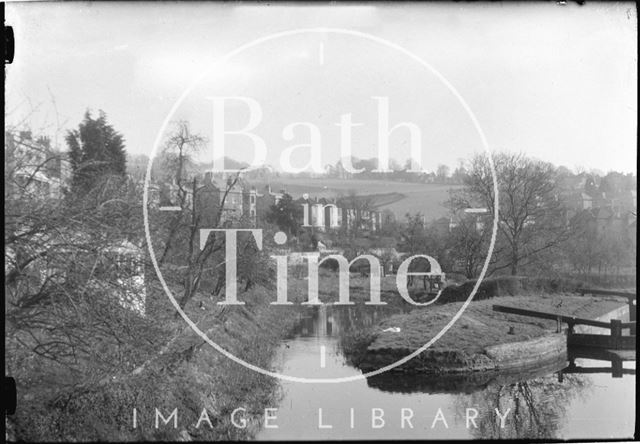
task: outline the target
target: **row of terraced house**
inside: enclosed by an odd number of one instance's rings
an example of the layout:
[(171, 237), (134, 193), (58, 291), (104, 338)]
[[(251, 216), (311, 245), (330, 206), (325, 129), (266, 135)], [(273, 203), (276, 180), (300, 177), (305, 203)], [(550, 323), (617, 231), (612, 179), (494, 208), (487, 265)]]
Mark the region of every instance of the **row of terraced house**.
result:
[[(203, 178), (195, 178), (196, 201), (195, 205), (201, 216), (201, 225), (215, 226), (219, 214), (223, 224), (242, 221), (256, 227), (263, 225), (272, 206), (277, 205), (285, 194), (286, 190), (273, 191), (269, 184), (260, 189), (240, 181), (235, 182), (223, 176), (217, 178), (208, 171)], [(294, 200), (294, 205), (299, 205), (302, 210), (298, 222), (303, 226), (308, 226), (321, 231), (357, 228), (374, 232), (380, 230), (389, 220), (390, 216), (374, 209), (353, 208), (337, 199), (318, 198), (305, 195)], [(151, 206), (166, 208), (180, 206), (180, 188), (174, 183), (153, 183), (149, 189), (149, 202)], [(190, 183), (182, 186), (185, 196), (182, 205), (193, 206), (193, 196), (194, 184)]]

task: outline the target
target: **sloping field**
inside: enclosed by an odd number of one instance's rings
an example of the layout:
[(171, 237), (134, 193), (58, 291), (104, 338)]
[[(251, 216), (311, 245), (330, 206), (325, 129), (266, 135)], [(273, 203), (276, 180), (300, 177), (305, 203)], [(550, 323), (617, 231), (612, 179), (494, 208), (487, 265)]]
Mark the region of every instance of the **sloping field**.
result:
[[(378, 211), (388, 209), (395, 213), (398, 219), (403, 219), (407, 212), (413, 213), (420, 212), (429, 220), (438, 218), (446, 215), (448, 211), (443, 204), (448, 198), (448, 190), (460, 187), (452, 185), (410, 183), (372, 180), (366, 179), (360, 180), (356, 179), (346, 180), (331, 178), (281, 178), (270, 183), (273, 191), (284, 189), (296, 199), (306, 193), (313, 197), (322, 197), (329, 198), (347, 194), (353, 190), (359, 195), (375, 195)], [(254, 184), (262, 190), (266, 183)]]

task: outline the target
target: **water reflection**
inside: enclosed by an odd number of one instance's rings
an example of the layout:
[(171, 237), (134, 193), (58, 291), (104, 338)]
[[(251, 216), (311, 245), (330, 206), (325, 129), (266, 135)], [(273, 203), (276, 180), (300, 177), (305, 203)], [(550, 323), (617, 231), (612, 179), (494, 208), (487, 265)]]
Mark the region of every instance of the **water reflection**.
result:
[(300, 337), (329, 337), (334, 336), (339, 338), (351, 332), (358, 331), (365, 331), (382, 319), (396, 313), (404, 313), (416, 308), (406, 304), (390, 304), (373, 306), (362, 305), (344, 306), (330, 306), (324, 305), (310, 306), (298, 313), (298, 321), (289, 338)]
[(489, 371), (460, 374), (426, 375), (404, 374), (400, 376), (390, 372), (368, 378), (367, 382), (369, 387), (386, 392), (397, 393), (412, 393), (439, 394), (443, 393), (454, 394), (470, 394), (484, 390), (491, 386), (503, 386), (515, 383), (519, 381), (532, 379), (550, 374), (561, 370), (566, 367), (566, 360), (558, 360), (532, 369), (512, 371), (493, 372)]
[[(635, 361), (635, 350), (619, 350), (615, 351), (582, 347), (570, 347), (568, 355), (569, 365), (559, 373), (559, 380), (562, 381), (563, 374), (601, 374), (599, 373), (609, 374), (614, 378), (621, 378), (625, 375), (635, 375), (635, 368), (624, 368), (624, 362), (629, 361)], [(598, 367), (584, 367), (579, 364), (580, 360), (585, 360), (583, 359), (600, 361), (601, 365)]]
[[(635, 420), (635, 362), (623, 362), (614, 356), (594, 356), (578, 351), (569, 355), (570, 361), (555, 362), (526, 372), (499, 373), (481, 372), (468, 375), (432, 376), (387, 373), (367, 379), (338, 384), (307, 384), (282, 382), (282, 398), (277, 407), (277, 429), (263, 429), (256, 438), (265, 440), (300, 439), (571, 439), (625, 438), (633, 435)], [(286, 374), (311, 378), (346, 377), (361, 374), (349, 349), (359, 337), (386, 317), (412, 308), (391, 305), (385, 306), (316, 306), (304, 307), (293, 335), (284, 342), (276, 368)], [(372, 411), (375, 407), (384, 411), (385, 425), (380, 428), (372, 427)], [(413, 424), (409, 428), (400, 415), (409, 410), (414, 416)], [(448, 424), (433, 424), (434, 416), (441, 410)], [(474, 421), (469, 422), (467, 416), (477, 410)], [(320, 349), (327, 350), (327, 355), (321, 360)], [(496, 410), (505, 417), (503, 425)], [(319, 424), (320, 409), (323, 427)]]
[[(575, 397), (580, 396), (584, 399), (590, 395), (594, 384), (587, 378), (580, 375), (569, 375), (560, 383), (554, 375), (505, 385), (490, 385), (481, 391), (468, 395), (458, 395), (455, 400), (457, 417), (466, 420), (468, 406), (472, 406), (478, 411), (477, 428), (470, 427), (471, 436), (478, 439), (544, 439), (557, 437), (559, 430), (566, 421), (567, 410)], [(496, 409), (504, 415), (508, 415), (509, 426), (502, 427), (499, 417), (494, 413)]]

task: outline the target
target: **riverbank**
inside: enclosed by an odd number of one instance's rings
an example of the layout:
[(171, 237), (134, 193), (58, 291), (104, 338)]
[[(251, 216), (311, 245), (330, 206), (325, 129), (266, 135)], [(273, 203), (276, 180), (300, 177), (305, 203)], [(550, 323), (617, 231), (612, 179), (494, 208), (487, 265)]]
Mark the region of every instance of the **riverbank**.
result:
[[(625, 304), (618, 299), (607, 297), (585, 297), (558, 293), (515, 296), (502, 296), (480, 301), (473, 301), (454, 325), (434, 344), (418, 356), (393, 370), (397, 372), (440, 374), (514, 369), (561, 359), (566, 350), (566, 340), (564, 334), (555, 334), (556, 322), (552, 321), (496, 312), (492, 310), (492, 305), (497, 304), (587, 318), (596, 318)], [(462, 306), (462, 302), (436, 305), (389, 317), (375, 326), (357, 340), (359, 351), (353, 350), (354, 364), (364, 371), (369, 372), (393, 363), (424, 345), (442, 329)]]
[[(45, 363), (42, 367), (42, 384), (37, 384), (23, 377), (18, 379), (18, 407), (16, 414), (6, 418), (10, 440), (41, 441), (178, 441), (250, 440), (260, 428), (265, 408), (276, 404), (280, 394), (278, 380), (250, 370), (222, 355), (196, 334), (175, 311), (159, 288), (151, 288), (147, 297), (157, 297), (164, 305), (164, 312), (159, 312), (144, 321), (163, 326), (163, 339), (153, 357), (109, 377), (82, 386), (62, 384), (61, 373)], [(257, 286), (240, 296), (247, 305), (222, 308), (207, 295), (197, 294), (184, 309), (195, 324), (212, 340), (235, 356), (259, 367), (270, 369), (275, 351), (297, 320), (295, 307), (275, 307), (269, 304), (273, 298), (273, 291)], [(231, 413), (240, 407), (246, 410), (235, 416), (247, 426), (239, 427), (231, 423)], [(158, 414), (162, 415), (157, 428), (156, 423)]]
[[(281, 394), (279, 381), (251, 370), (231, 360), (210, 346), (179, 317), (157, 281), (147, 287), (147, 302), (155, 307), (146, 317), (134, 321), (140, 333), (150, 345), (151, 353), (140, 353), (123, 367), (105, 377), (91, 378), (89, 374), (76, 379), (64, 368), (37, 357), (42, 362), (29, 366), (39, 371), (33, 375), (21, 375), (18, 379), (18, 411), (6, 421), (10, 440), (41, 441), (115, 441), (195, 440), (202, 441), (251, 439), (260, 428), (265, 409), (277, 404)], [(289, 288), (289, 300), (295, 303), (291, 306), (270, 305), (275, 299), (276, 288), (268, 289), (257, 285), (238, 297), (247, 305), (221, 307), (208, 294), (198, 293), (186, 304), (185, 311), (189, 317), (209, 338), (231, 354), (258, 367), (271, 370), (277, 349), (299, 319), (299, 311), (310, 308), (299, 305), (307, 299), (307, 280), (291, 278)], [(320, 296), (327, 302), (337, 299), (337, 280), (334, 273), (321, 272)], [(242, 417), (245, 428), (231, 423), (231, 413), (238, 408), (243, 408)], [(357, 285), (353, 289), (360, 299), (364, 299), (365, 290)], [(168, 420), (166, 426), (162, 418), (156, 428), (156, 414)], [(175, 294), (180, 294), (180, 287), (169, 284)], [(390, 292), (392, 286), (390, 280), (382, 288)], [(355, 282), (367, 285), (367, 279), (357, 278)], [(173, 411), (178, 425), (173, 427)], [(155, 327), (154, 332), (148, 329), (147, 324)]]
[[(259, 440), (302, 440), (399, 439), (424, 439), (426, 433), (433, 439), (512, 438), (531, 439), (543, 437), (580, 439), (586, 410), (591, 418), (609, 417), (611, 404), (621, 408), (625, 419), (613, 425), (604, 420), (594, 427), (599, 433), (613, 435), (621, 430), (632, 430), (634, 378), (625, 373), (624, 378), (614, 378), (610, 375), (559, 373), (567, 367), (567, 359), (519, 369), (435, 375), (431, 374), (386, 372), (381, 375), (339, 384), (303, 384), (281, 380), (284, 397), (272, 410), (270, 424), (279, 428), (264, 428), (255, 438)], [(398, 314), (391, 305), (393, 297), (386, 306), (364, 306), (360, 291), (354, 288), (355, 306), (308, 306), (304, 308), (301, 322), (283, 343), (277, 358), (278, 367), (284, 374), (309, 378), (358, 378), (363, 372), (352, 364), (342, 342), (344, 336), (378, 327), (381, 319)], [(510, 406), (510, 416), (504, 429), (495, 426), (496, 422), (483, 413), (479, 413), (488, 426), (474, 431), (465, 429), (465, 414), (470, 407), (482, 412), (506, 411)], [(401, 426), (399, 411), (415, 413), (417, 423), (415, 429)], [(428, 429), (439, 408), (447, 418), (449, 428)], [(372, 429), (369, 413), (374, 409), (384, 417), (385, 425), (379, 429)], [(581, 367), (603, 367), (598, 361), (580, 360)], [(418, 424), (425, 417), (430, 418), (425, 429)], [(543, 417), (546, 421), (531, 421), (532, 415)]]
[[(265, 409), (277, 404), (281, 395), (279, 381), (244, 367), (216, 351), (179, 318), (160, 287), (149, 289), (148, 296), (164, 303), (164, 309), (135, 323), (149, 323), (158, 327), (157, 336), (147, 337), (154, 350), (150, 358), (141, 356), (126, 367), (108, 377), (81, 384), (61, 384), (64, 369), (55, 370), (48, 361), (29, 367), (43, 370), (38, 383), (24, 377), (18, 380), (18, 412), (6, 422), (13, 440), (39, 441), (166, 440), (195, 440), (202, 441), (251, 439), (261, 427)], [(539, 338), (541, 350), (549, 347), (544, 337), (556, 323), (491, 312), (490, 306), (495, 303), (551, 311), (561, 301), (562, 313), (585, 317), (595, 317), (621, 305), (617, 298), (596, 298), (554, 294), (536, 294), (524, 296), (508, 296), (473, 302), (458, 322), (429, 350), (401, 370), (430, 373), (496, 369), (502, 355), (505, 363), (514, 361), (497, 343), (518, 349), (523, 359), (532, 357), (531, 348), (520, 348), (517, 343)], [(292, 306), (274, 306), (275, 290), (257, 286), (239, 296), (245, 306), (219, 306), (209, 295), (197, 294), (185, 307), (188, 316), (208, 337), (233, 355), (261, 368), (273, 369), (276, 352), (297, 323), (301, 312), (309, 313), (313, 307), (299, 305), (307, 298), (307, 280), (291, 279), (288, 293)], [(363, 305), (369, 297), (369, 278), (353, 277), (351, 288), (352, 301), (357, 301), (352, 310), (339, 310), (346, 318), (339, 321), (345, 326), (355, 325), (355, 321), (371, 314), (371, 322), (353, 330), (356, 337), (349, 348), (343, 338), (351, 333), (337, 333), (346, 358), (363, 370), (374, 369), (407, 355), (424, 344), (450, 320), (461, 304), (456, 302), (416, 309), (403, 301), (394, 289), (394, 276), (388, 276), (381, 282), (382, 300), (389, 304), (380, 308)], [(335, 274), (322, 272), (320, 276), (320, 298), (328, 305), (337, 300), (337, 280)], [(231, 423), (231, 412), (242, 407), (243, 428)], [(374, 312), (379, 309), (391, 315), (379, 324)], [(400, 333), (382, 332), (391, 327), (400, 328)], [(175, 411), (176, 425), (170, 419)], [(155, 426), (159, 413), (163, 419)], [(472, 381), (474, 386), (487, 381)]]

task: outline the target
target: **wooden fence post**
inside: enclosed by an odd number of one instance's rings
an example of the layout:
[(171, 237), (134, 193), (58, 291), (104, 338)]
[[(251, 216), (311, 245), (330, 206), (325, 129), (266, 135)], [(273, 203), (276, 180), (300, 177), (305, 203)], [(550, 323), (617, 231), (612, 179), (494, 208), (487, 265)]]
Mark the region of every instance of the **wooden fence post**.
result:
[[(629, 318), (630, 322), (633, 322), (637, 320), (637, 307), (634, 303), (635, 299), (635, 296), (633, 299), (629, 296), (628, 302), (629, 314)], [(630, 329), (630, 334), (632, 335), (636, 335), (636, 326), (632, 325)]]
[(622, 333), (622, 320), (613, 319), (610, 321), (611, 325), (611, 334), (612, 348), (619, 349), (621, 340), (620, 340)]
[(612, 377), (615, 378), (621, 378), (623, 375), (623, 369), (622, 360), (620, 359), (613, 359), (612, 362)]

